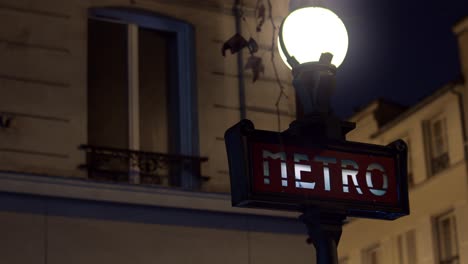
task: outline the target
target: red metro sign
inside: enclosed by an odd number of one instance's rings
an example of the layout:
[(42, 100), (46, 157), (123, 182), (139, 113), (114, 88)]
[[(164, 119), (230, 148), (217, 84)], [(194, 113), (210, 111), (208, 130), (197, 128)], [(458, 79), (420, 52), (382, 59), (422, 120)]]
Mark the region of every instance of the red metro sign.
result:
[(254, 207), (276, 209), (300, 210), (306, 206), (315, 206), (322, 210), (354, 216), (359, 216), (383, 219), (394, 219), (409, 213), (406, 176), (406, 146), (403, 141), (398, 141), (388, 146), (381, 146), (352, 142), (323, 142), (305, 145), (288, 136), (273, 132), (242, 128), (241, 122), (226, 132), (226, 139), (231, 177), (231, 189), (234, 206)]
[(367, 202), (368, 201), (377, 202), (390, 205), (396, 205), (398, 200), (396, 187), (395, 166), (393, 159), (386, 157), (378, 157), (330, 150), (310, 149), (288, 146), (283, 147), (279, 145), (255, 143), (252, 145), (253, 191), (257, 193), (281, 193), (294, 195)]

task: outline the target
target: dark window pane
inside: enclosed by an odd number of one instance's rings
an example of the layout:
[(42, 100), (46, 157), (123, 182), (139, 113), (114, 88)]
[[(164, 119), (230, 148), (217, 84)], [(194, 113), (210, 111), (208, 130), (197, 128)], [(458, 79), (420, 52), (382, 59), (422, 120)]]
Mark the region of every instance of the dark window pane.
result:
[(441, 121), (439, 120), (435, 122), (433, 128), (434, 126), (434, 137), (437, 138), (441, 137), (442, 135), (442, 128)]
[(113, 23), (90, 19), (88, 22), (88, 141), (90, 145), (102, 146), (120, 148), (128, 148), (128, 108), (127, 69), (127, 26), (122, 24)]
[(171, 34), (149, 29), (139, 28), (139, 36), (138, 40), (139, 50), (139, 91), (140, 135), (140, 149), (144, 151), (168, 153), (168, 142), (169, 132), (168, 125), (169, 121), (168, 118), (169, 68), (169, 49)]
[(451, 229), (451, 225), (450, 218), (449, 218), (442, 220), (441, 227), (441, 231), (442, 235), (441, 242), (443, 245), (444, 250), (442, 254), (445, 260), (446, 259), (450, 257), (452, 253), (452, 244)]

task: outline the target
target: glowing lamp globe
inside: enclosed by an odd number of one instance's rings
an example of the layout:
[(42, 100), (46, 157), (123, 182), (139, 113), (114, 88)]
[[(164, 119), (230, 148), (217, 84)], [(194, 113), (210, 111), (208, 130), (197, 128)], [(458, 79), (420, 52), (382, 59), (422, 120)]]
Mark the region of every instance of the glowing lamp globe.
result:
[(300, 64), (311, 62), (318, 62), (322, 53), (331, 53), (333, 56), (331, 63), (337, 67), (341, 65), (346, 55), (348, 47), (348, 36), (346, 28), (341, 19), (334, 13), (327, 9), (319, 7), (307, 7), (298, 9), (289, 14), (284, 20), (281, 26), (278, 42), (279, 51), (282, 59), (289, 68), (293, 67), (290, 60), (288, 63), (288, 58), (294, 58)]

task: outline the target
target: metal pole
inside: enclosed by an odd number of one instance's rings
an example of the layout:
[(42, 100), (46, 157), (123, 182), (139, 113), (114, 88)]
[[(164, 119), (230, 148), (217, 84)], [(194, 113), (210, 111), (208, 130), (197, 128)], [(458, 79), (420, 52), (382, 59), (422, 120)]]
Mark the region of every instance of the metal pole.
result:
[[(330, 97), (334, 88), (334, 81), (336, 68), (331, 64), (332, 54), (328, 53), (324, 53), (320, 58), (319, 62), (308, 63), (297, 65), (293, 68), (293, 74), (294, 78), (293, 83), (296, 92), (297, 116), (297, 120), (290, 125), (290, 131), (296, 135), (303, 136), (305, 141), (330, 140), (345, 140), (345, 134), (354, 128), (354, 124), (342, 121), (333, 115), (330, 106)], [(306, 207), (299, 219), (306, 225), (308, 232), (308, 237), (307, 242), (314, 244), (316, 251), (316, 264), (338, 264), (338, 259), (337, 248), (342, 232), (342, 225), (346, 216), (338, 213), (322, 212), (315, 208), (310, 207)]]
[(316, 264), (338, 264), (338, 259), (337, 248), (342, 232), (342, 227), (345, 216), (338, 214), (332, 214), (321, 212), (313, 208), (306, 208), (305, 212), (300, 216), (300, 220), (307, 226), (308, 236), (307, 243), (312, 243), (316, 250)]
[[(245, 91), (244, 68), (243, 53), (241, 49), (237, 54), (237, 61), (238, 83), (238, 90), (239, 102), (240, 116), (240, 120), (246, 119), (246, 114)], [(240, 0), (235, 0), (233, 8), (233, 13), (235, 17), (235, 23), (236, 33), (242, 34), (242, 27), (241, 20), (242, 12), (241, 8), (242, 8)]]

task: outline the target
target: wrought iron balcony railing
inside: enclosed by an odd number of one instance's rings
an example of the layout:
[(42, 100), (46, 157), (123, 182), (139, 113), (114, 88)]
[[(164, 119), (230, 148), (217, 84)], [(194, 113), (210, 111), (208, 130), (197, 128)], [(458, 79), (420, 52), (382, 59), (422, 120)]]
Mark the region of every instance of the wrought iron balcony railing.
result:
[(200, 157), (168, 154), (104, 147), (84, 145), (79, 147), (86, 152), (86, 164), (79, 167), (87, 170), (89, 179), (119, 182), (127, 182), (143, 184), (147, 184), (171, 186), (180, 186), (194, 188), (198, 188), (202, 182), (208, 180), (208, 177), (202, 177), (200, 166), (202, 162), (206, 162), (208, 159), (204, 157)]

